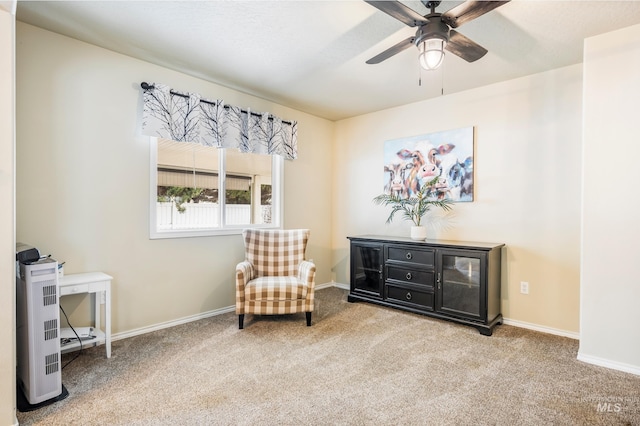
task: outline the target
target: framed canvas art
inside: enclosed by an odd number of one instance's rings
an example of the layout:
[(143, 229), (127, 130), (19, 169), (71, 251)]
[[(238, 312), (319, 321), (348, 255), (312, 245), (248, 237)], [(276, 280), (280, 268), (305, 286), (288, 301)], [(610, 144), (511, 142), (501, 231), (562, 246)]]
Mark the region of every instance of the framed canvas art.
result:
[(449, 199), (456, 202), (472, 202), (474, 195), (474, 126), (387, 141), (384, 145), (384, 193), (389, 194), (394, 194), (402, 198), (407, 198), (415, 195), (423, 186), (428, 184), (438, 177), (437, 182), (428, 188), (426, 194), (431, 199)]

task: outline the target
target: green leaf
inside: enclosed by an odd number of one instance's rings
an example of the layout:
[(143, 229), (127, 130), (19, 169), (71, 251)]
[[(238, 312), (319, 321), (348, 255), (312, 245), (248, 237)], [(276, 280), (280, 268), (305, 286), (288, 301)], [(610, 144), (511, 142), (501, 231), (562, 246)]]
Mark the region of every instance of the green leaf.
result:
[(400, 212), (405, 220), (412, 221), (416, 226), (420, 226), (422, 218), (429, 212), (432, 207), (440, 208), (446, 211), (452, 210), (452, 201), (448, 199), (438, 200), (429, 200), (427, 196), (427, 191), (439, 181), (439, 176), (422, 185), (419, 192), (414, 196), (405, 199), (393, 194), (381, 194), (373, 198), (373, 202), (378, 205), (387, 206), (391, 206), (391, 211), (386, 223), (391, 223), (395, 217), (396, 213)]

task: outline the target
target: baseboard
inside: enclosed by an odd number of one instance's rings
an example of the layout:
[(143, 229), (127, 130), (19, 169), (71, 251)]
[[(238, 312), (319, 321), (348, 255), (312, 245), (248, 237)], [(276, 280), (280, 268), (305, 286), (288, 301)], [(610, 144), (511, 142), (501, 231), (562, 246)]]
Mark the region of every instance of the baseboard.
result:
[(315, 290), (321, 290), (327, 288), (333, 287), (334, 285), (334, 283), (332, 282), (328, 282), (326, 283), (320, 284), (316, 284), (315, 286)]
[(144, 334), (159, 330), (164, 329), (210, 317), (231, 312), (235, 312), (235, 305), (226, 307), (206, 312), (161, 323), (156, 324), (149, 326), (114, 334), (112, 336), (112, 340), (118, 340)]
[[(112, 334), (113, 341), (144, 334), (171, 327), (235, 311), (235, 306), (230, 306), (218, 309), (153, 325), (123, 332)], [(506, 318), (503, 319), (504, 324), (569, 338), (579, 340), (579, 333), (571, 332)], [(334, 287), (346, 290), (351, 289), (348, 284), (339, 283), (333, 281), (316, 285), (314, 289), (319, 290)], [(592, 362), (593, 364), (607, 366), (596, 362)], [(621, 368), (610, 367), (616, 369)], [(605, 362), (608, 360), (601, 360)]]
[[(231, 312), (235, 312), (235, 305), (230, 306), (202, 313), (165, 322), (120, 333), (116, 333), (112, 335), (112, 341), (123, 339), (156, 331), (211, 317)], [(337, 285), (333, 282), (329, 282), (314, 286), (317, 291), (325, 288), (336, 287), (344, 288), (348, 290), (349, 286), (345, 286), (342, 284)]]
[[(640, 367), (633, 365), (613, 361), (584, 354), (578, 352), (577, 360), (587, 363), (633, 374), (640, 375)], [(502, 319), (504, 324), (527, 329), (577, 340), (580, 340), (580, 334), (576, 332), (572, 332), (564, 330), (558, 329), (506, 318)], [(334, 283), (330, 283), (324, 284), (322, 288), (331, 287), (331, 286), (349, 290), (349, 285), (332, 282)]]
[(579, 333), (553, 328), (511, 319), (507, 318), (503, 318), (503, 324), (536, 331), (559, 336), (571, 338), (577, 340), (580, 338)]
[(635, 365), (628, 364), (614, 361), (589, 355), (584, 354), (578, 351), (577, 359), (580, 361), (591, 364), (607, 368), (629, 373), (640, 376), (640, 367)]
[(345, 290), (350, 290), (350, 285), (348, 284), (339, 283), (332, 281), (332, 282), (324, 284), (324, 287), (322, 288), (331, 287), (336, 287)]
[[(553, 328), (511, 319), (507, 318), (504, 318), (503, 321), (504, 324), (532, 330), (545, 333), (550, 334), (571, 338), (579, 341), (579, 333), (558, 329)], [(315, 287), (318, 288), (337, 287), (345, 290), (349, 290), (350, 288), (349, 284), (345, 284), (333, 282), (322, 284), (322, 287)]]

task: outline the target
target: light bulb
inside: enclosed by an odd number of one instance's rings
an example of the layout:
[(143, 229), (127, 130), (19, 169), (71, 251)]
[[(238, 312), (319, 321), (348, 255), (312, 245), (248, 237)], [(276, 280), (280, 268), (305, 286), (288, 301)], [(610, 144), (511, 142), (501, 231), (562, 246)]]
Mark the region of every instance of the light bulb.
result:
[(427, 70), (433, 70), (438, 68), (442, 64), (445, 54), (444, 50), (446, 46), (446, 41), (440, 38), (431, 38), (421, 43), (419, 48), (420, 52), (419, 59), (422, 67)]

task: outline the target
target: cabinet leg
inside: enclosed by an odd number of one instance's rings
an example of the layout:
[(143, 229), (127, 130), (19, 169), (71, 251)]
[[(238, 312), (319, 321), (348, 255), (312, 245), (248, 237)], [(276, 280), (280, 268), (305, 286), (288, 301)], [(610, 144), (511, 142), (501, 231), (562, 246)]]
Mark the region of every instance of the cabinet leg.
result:
[(243, 329), (244, 315), (245, 314), (240, 314), (238, 318), (239, 320), (239, 329)]
[(311, 326), (311, 324), (312, 312), (306, 312), (306, 318), (307, 326)]
[(481, 327), (477, 327), (480, 333), (485, 336), (491, 336), (492, 334), (492, 330), (491, 328)]

